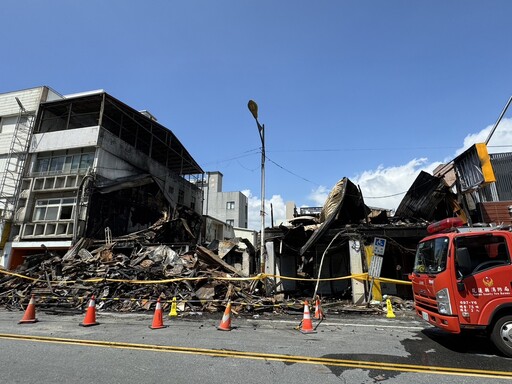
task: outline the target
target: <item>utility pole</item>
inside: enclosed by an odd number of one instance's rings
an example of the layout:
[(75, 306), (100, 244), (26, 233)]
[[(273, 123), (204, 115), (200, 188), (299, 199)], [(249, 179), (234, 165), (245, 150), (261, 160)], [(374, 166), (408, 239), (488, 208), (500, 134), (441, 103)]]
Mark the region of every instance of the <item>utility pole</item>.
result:
[(253, 100), (249, 100), (248, 107), (256, 122), (261, 141), (261, 208), (260, 212), (261, 220), (260, 245), (260, 258), (261, 268), (260, 272), (265, 274), (265, 263), (267, 254), (265, 247), (265, 157), (265, 132), (264, 125), (260, 124), (258, 120), (258, 108), (257, 104)]

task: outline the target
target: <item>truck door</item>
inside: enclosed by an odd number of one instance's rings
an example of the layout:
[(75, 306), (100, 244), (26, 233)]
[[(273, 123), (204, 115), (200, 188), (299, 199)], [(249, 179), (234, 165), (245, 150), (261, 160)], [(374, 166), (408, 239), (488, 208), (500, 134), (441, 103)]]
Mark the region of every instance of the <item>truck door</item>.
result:
[(454, 296), (453, 304), (457, 307), (452, 309), (458, 313), (461, 326), (468, 325), (482, 325), (480, 319), (483, 309), (493, 301), (511, 295), (510, 260), (510, 251), (505, 237), (487, 232), (489, 233), (463, 234), (455, 239), (455, 271), (456, 275), (454, 290)]

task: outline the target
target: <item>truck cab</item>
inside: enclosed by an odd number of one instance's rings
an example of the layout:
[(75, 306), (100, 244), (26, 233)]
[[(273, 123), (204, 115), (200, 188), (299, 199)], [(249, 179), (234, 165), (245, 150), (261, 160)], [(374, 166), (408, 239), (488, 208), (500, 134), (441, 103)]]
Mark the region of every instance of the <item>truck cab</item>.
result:
[(417, 247), (413, 271), (411, 277), (416, 313), (432, 325), (452, 333), (459, 333), (465, 329), (485, 330), (499, 351), (512, 358), (512, 267), (511, 263), (512, 233), (508, 230), (486, 227), (464, 227), (462, 220), (451, 218), (431, 225), (427, 229), (430, 235), (420, 241)]

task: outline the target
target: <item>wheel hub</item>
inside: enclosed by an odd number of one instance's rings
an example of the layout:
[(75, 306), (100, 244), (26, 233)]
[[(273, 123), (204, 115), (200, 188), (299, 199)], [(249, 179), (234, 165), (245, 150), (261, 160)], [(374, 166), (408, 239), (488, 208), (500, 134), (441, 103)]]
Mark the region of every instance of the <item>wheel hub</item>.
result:
[(502, 340), (506, 343), (511, 347), (512, 347), (512, 322), (506, 322), (501, 328), (501, 332), (500, 332)]

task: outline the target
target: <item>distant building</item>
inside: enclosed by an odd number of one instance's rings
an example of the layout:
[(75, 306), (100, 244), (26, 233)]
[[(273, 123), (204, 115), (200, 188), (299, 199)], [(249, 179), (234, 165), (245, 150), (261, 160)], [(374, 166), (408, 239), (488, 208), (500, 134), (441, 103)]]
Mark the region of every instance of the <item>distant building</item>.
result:
[(317, 218), (319, 218), (323, 207), (301, 207), (297, 209), (296, 204), (292, 201), (286, 202), (285, 210), (286, 220), (292, 220), (295, 218), (302, 216), (307, 216)]
[(241, 192), (223, 192), (222, 187), (223, 173), (216, 171), (214, 172), (207, 172), (207, 177), (202, 187), (204, 196), (203, 207), (203, 215), (213, 217), (224, 222), (229, 225), (240, 228), (248, 228), (248, 198)]

